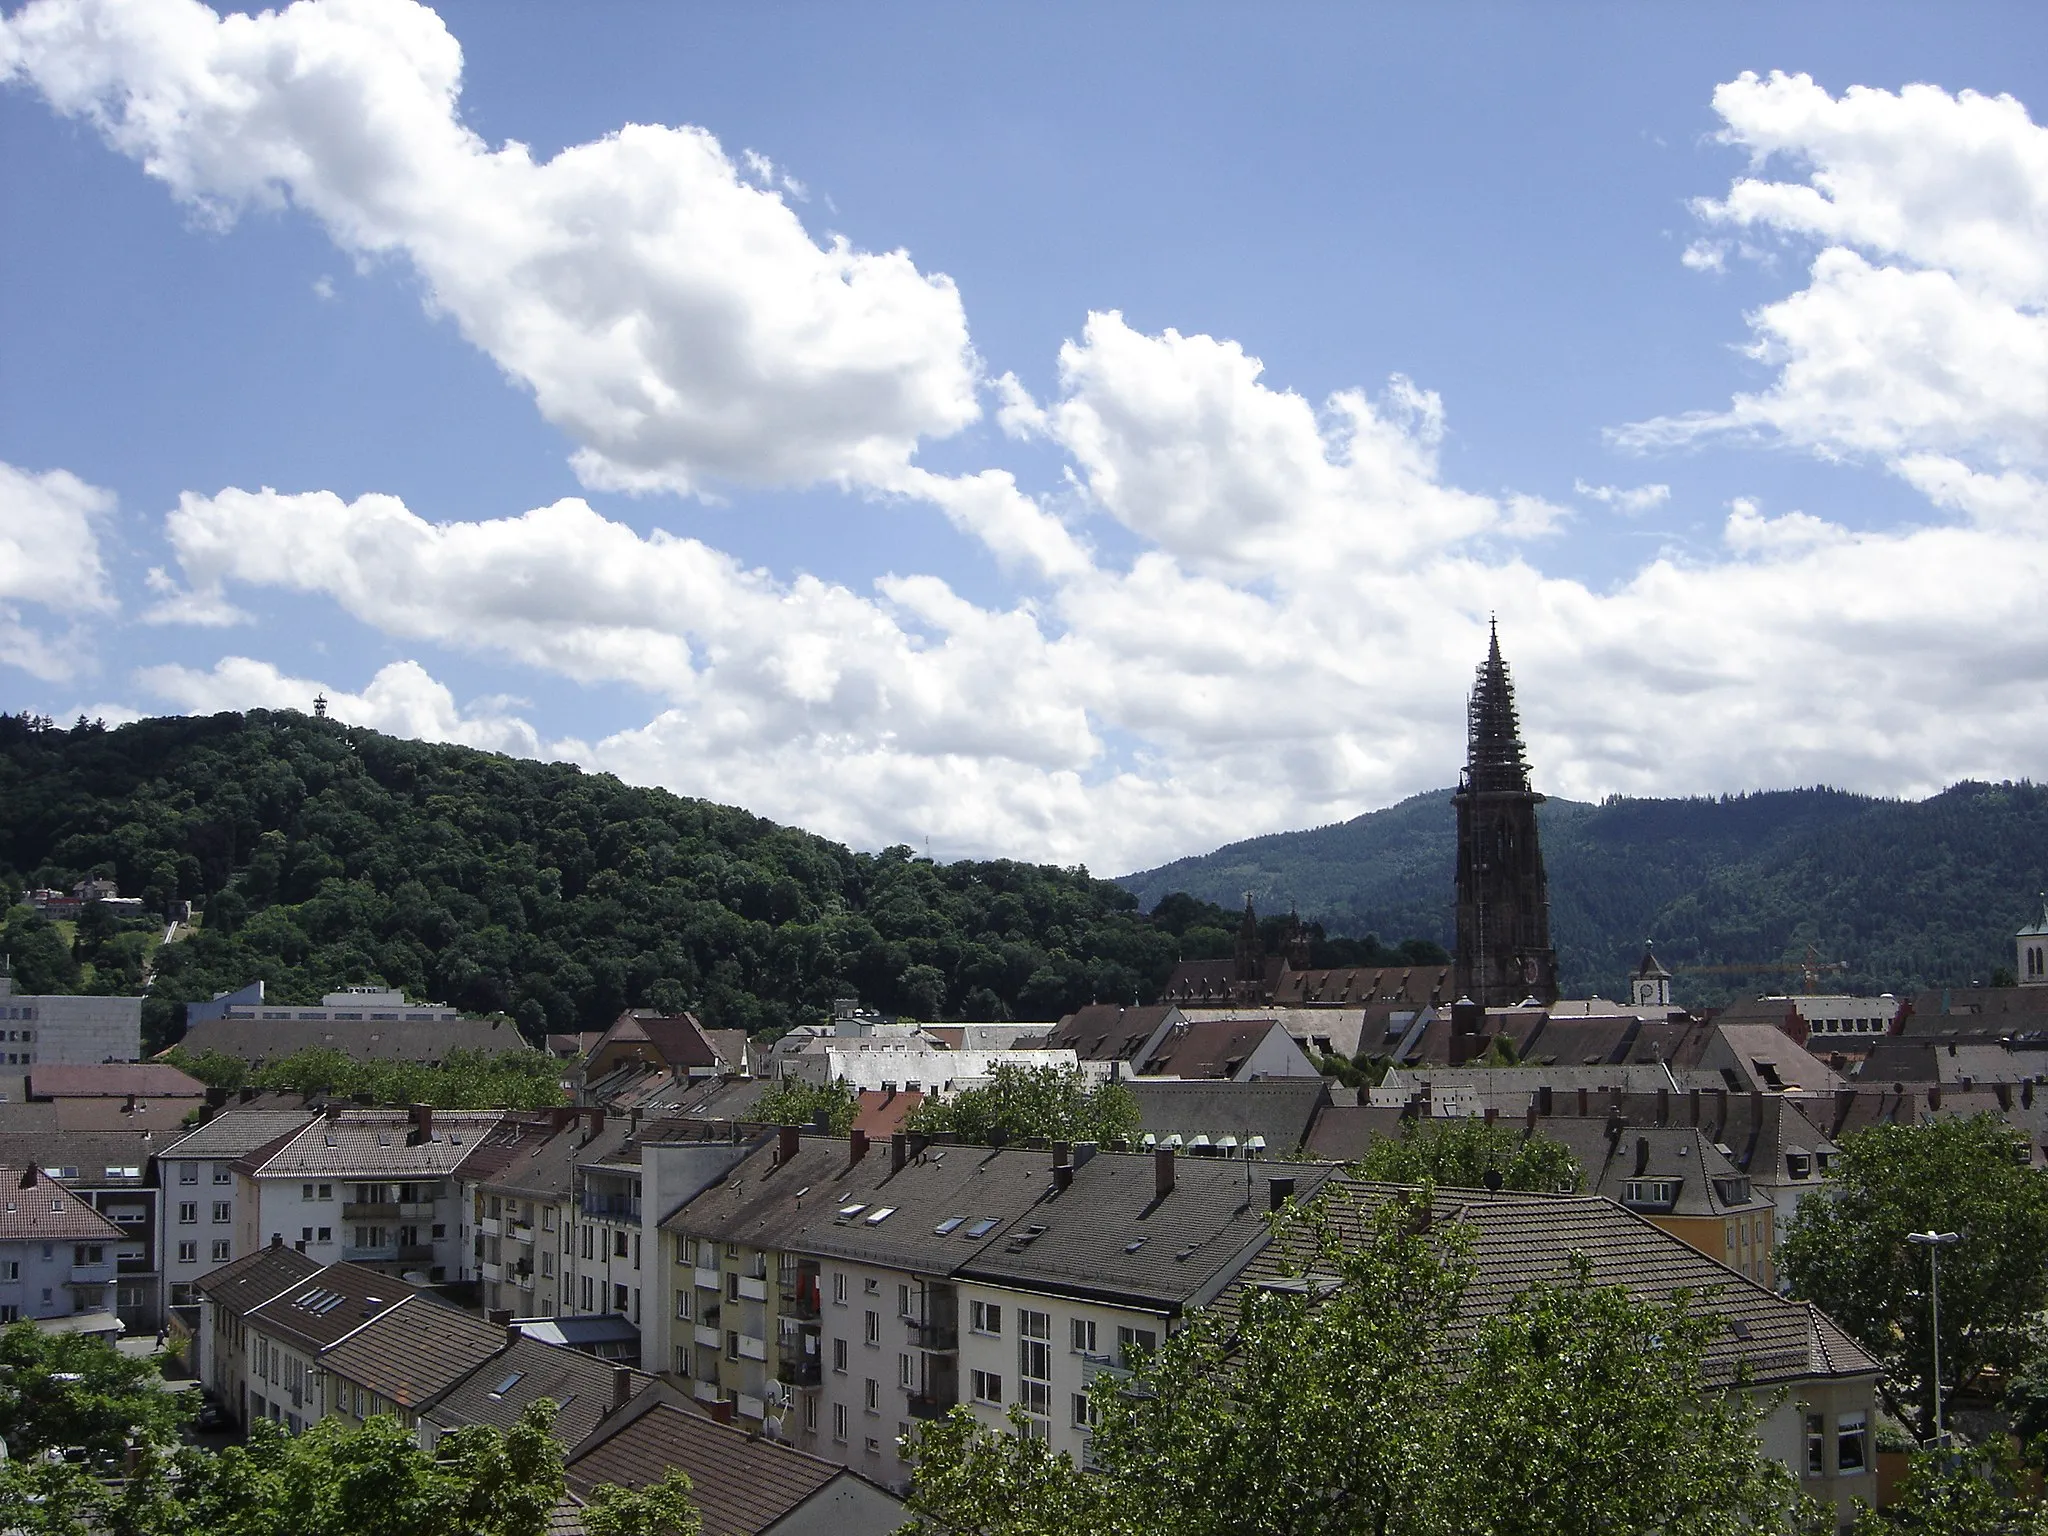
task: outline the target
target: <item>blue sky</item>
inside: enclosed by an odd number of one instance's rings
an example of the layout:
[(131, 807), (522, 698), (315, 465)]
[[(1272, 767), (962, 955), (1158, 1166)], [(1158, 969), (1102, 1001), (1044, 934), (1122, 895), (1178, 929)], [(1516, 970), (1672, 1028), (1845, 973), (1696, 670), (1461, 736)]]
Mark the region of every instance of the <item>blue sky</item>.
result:
[[(0, 707), (124, 715), (296, 703), (319, 687), (362, 724), (584, 762), (851, 839), (1131, 868), (1253, 833), (1338, 819), (1452, 779), (1465, 683), (1498, 609), (1540, 780), (1557, 793), (1698, 793), (1823, 781), (1893, 795), (2038, 770), (2048, 743), (2048, 490), (2048, 132), (2048, 25), (2037, 7), (744, 7), (320, 4), (226, 26), (187, 0), (45, 0), (10, 12), (0, 65)], [(607, 139), (629, 123), (700, 131)]]

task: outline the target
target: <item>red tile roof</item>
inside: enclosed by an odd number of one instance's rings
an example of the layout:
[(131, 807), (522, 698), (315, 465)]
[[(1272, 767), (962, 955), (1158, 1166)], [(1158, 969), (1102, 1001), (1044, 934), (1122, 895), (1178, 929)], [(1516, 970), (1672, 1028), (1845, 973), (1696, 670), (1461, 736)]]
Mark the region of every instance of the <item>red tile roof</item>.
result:
[(36, 1241), (113, 1241), (123, 1237), (121, 1230), (61, 1184), (36, 1168), (0, 1166), (0, 1238)]

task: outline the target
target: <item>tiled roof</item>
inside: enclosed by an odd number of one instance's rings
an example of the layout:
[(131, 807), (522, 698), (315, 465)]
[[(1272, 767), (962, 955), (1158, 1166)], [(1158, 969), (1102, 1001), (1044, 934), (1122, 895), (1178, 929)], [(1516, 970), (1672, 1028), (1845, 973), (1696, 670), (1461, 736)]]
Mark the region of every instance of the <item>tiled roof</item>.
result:
[(532, 1127), (519, 1127), (516, 1140), (508, 1148), (503, 1139), (516, 1133), (501, 1127), (475, 1162), (464, 1166), (464, 1177), (474, 1178), (488, 1192), (548, 1200), (561, 1199), (573, 1193), (575, 1172), (581, 1162), (608, 1157), (626, 1142), (630, 1128), (623, 1118), (609, 1118), (593, 1137), (589, 1114), (554, 1134), (536, 1134)]
[[(1601, 1198), (1439, 1191), (1432, 1208), (1436, 1221), (1463, 1221), (1471, 1231), (1474, 1274), (1460, 1313), (1466, 1325), (1505, 1309), (1537, 1283), (1568, 1281), (1579, 1255), (1590, 1263), (1593, 1283), (1621, 1286), (1639, 1298), (1664, 1302), (1681, 1290), (1690, 1294), (1692, 1307), (1720, 1317), (1728, 1325), (1708, 1343), (1704, 1365), (1709, 1381), (1728, 1382), (1742, 1363), (1759, 1386), (1817, 1376), (1865, 1376), (1879, 1373), (1879, 1363), (1808, 1305), (1778, 1296), (1621, 1207)], [(1330, 1203), (1340, 1229), (1360, 1235), (1369, 1223), (1369, 1212), (1388, 1198), (1414, 1199), (1413, 1192), (1341, 1178), (1329, 1186), (1347, 1197)], [(1230, 1299), (1243, 1295), (1243, 1288), (1290, 1273), (1286, 1255), (1278, 1244), (1258, 1255)]]
[(1622, 1201), (1629, 1181), (1637, 1179), (1677, 1181), (1677, 1203), (1658, 1213), (1679, 1216), (1723, 1216), (1769, 1208), (1769, 1200), (1751, 1191), (1745, 1199), (1730, 1202), (1723, 1196), (1737, 1193), (1730, 1181), (1746, 1187), (1749, 1181), (1700, 1130), (1687, 1126), (1630, 1125), (1622, 1121), (1556, 1116), (1538, 1119), (1536, 1133), (1569, 1147), (1585, 1173), (1584, 1191)]
[(711, 1068), (718, 1065), (717, 1049), (706, 1037), (699, 1021), (690, 1014), (670, 1016), (634, 1011), (621, 1016), (594, 1049), (622, 1042), (643, 1042), (660, 1064), (672, 1069), (696, 1067)]
[(1086, 1006), (1069, 1015), (1043, 1037), (1044, 1047), (1073, 1049), (1081, 1060), (1130, 1061), (1173, 1010), (1171, 1004), (1141, 1007), (1099, 1003)]
[(1315, 1165), (1183, 1156), (1174, 1159), (1174, 1189), (1163, 1198), (1155, 1195), (1155, 1163), (1151, 1155), (1102, 1153), (1077, 1170), (1070, 1188), (1047, 1195), (982, 1247), (959, 1271), (963, 1277), (1069, 1294), (1118, 1297), (1174, 1311), (1211, 1296), (1267, 1238), (1271, 1178), (1294, 1178), (1297, 1197), (1309, 1196), (1333, 1170)]
[[(76, 1178), (66, 1176), (62, 1182), (76, 1186), (112, 1185), (116, 1187), (143, 1189), (149, 1161), (157, 1143), (150, 1133), (138, 1130), (103, 1132), (44, 1132), (33, 1134), (9, 1132), (0, 1135), (0, 1162), (17, 1166), (32, 1162), (48, 1170), (77, 1168)], [(125, 1171), (136, 1170), (132, 1178)]]
[(355, 1331), (321, 1355), (323, 1367), (405, 1408), (416, 1410), (432, 1402), (506, 1345), (505, 1330), (423, 1294), (414, 1294)]
[(248, 1313), (250, 1323), (266, 1332), (290, 1340), (309, 1353), (317, 1353), (415, 1294), (404, 1280), (346, 1262), (326, 1266)]
[(1305, 1142), (1319, 1106), (1328, 1100), (1328, 1081), (1320, 1077), (1304, 1078), (1270, 1078), (1255, 1082), (1130, 1080), (1127, 1085), (1139, 1104), (1140, 1130), (1162, 1138), (1175, 1133), (1191, 1140), (1200, 1133), (1215, 1141), (1228, 1134), (1242, 1142), (1251, 1135), (1264, 1136), (1268, 1152), (1276, 1154), (1292, 1152)]
[(443, 1429), (481, 1422), (509, 1429), (529, 1404), (544, 1396), (557, 1404), (554, 1437), (565, 1446), (574, 1447), (594, 1431), (613, 1407), (617, 1372), (625, 1371), (629, 1400), (652, 1385), (655, 1378), (569, 1347), (522, 1336), (473, 1368), (444, 1393), (424, 1417)]
[(195, 1286), (204, 1295), (240, 1316), (320, 1271), (320, 1264), (294, 1249), (277, 1244), (244, 1255), (201, 1276)]
[[(1377, 1004), (1367, 1007), (1271, 1007), (1254, 1010), (1206, 1008), (1195, 1005), (1183, 1005), (1182, 1012), (1191, 1022), (1228, 1017), (1261, 1017), (1277, 1019), (1305, 1049), (1323, 1050), (1350, 1059), (1363, 1048), (1380, 1049), (1389, 1019), (1399, 1005)], [(1412, 1004), (1403, 1013), (1403, 1018), (1413, 1018)], [(1368, 1033), (1368, 1023), (1378, 1025), (1377, 1032)]]
[(1254, 1019), (1230, 1018), (1174, 1025), (1137, 1069), (1142, 1074), (1201, 1079), (1232, 1078), (1270, 1033), (1285, 1032), (1273, 1017), (1267, 1016)]
[(272, 1141), (301, 1129), (316, 1116), (311, 1110), (257, 1110), (231, 1109), (222, 1111), (187, 1136), (167, 1142), (158, 1153), (161, 1158), (218, 1159), (243, 1157)]
[[(940, 1275), (952, 1272), (1052, 1188), (1050, 1151), (1000, 1151), (974, 1146), (932, 1146), (892, 1176), (890, 1143), (874, 1144), (859, 1164), (849, 1167), (849, 1140), (804, 1136), (795, 1159), (778, 1166), (776, 1137), (661, 1224), (663, 1229), (761, 1248), (798, 1252)], [(965, 1218), (941, 1234), (934, 1229), (955, 1216)], [(970, 1238), (977, 1221), (996, 1223)], [(839, 1212), (856, 1204), (862, 1208), (842, 1220)]]
[(766, 1077), (689, 1080), (674, 1082), (654, 1096), (648, 1108), (669, 1117), (701, 1121), (745, 1121), (751, 1119), (754, 1105), (775, 1085)]
[(206, 1085), (169, 1064), (156, 1062), (36, 1065), (27, 1074), (29, 1095), (38, 1098), (94, 1097), (156, 1097), (203, 1098)]
[(265, 1178), (295, 1178), (307, 1175), (399, 1179), (449, 1174), (472, 1153), (503, 1116), (502, 1112), (435, 1111), (430, 1140), (412, 1140), (412, 1124), (405, 1111), (350, 1109), (333, 1118), (321, 1117), (273, 1152), (251, 1155), (246, 1170)]
[(926, 1097), (922, 1092), (914, 1090), (863, 1090), (858, 1095), (856, 1116), (852, 1127), (875, 1139), (886, 1139), (901, 1129), (910, 1116)]
[(1404, 1112), (1397, 1106), (1375, 1106), (1368, 1104), (1325, 1108), (1317, 1117), (1308, 1141), (1307, 1150), (1312, 1157), (1337, 1162), (1354, 1162), (1362, 1159), (1375, 1141), (1400, 1135)]
[(630, 1409), (617, 1429), (606, 1428), (594, 1442), (581, 1447), (566, 1469), (571, 1488), (583, 1493), (603, 1482), (638, 1488), (660, 1479), (672, 1468), (681, 1468), (692, 1481), (693, 1499), (702, 1515), (704, 1536), (752, 1536), (769, 1528), (837, 1478), (852, 1475), (840, 1466), (780, 1443), (745, 1433), (668, 1399)]
[(33, 1167), (0, 1165), (0, 1240), (53, 1241), (114, 1241), (124, 1236), (120, 1229), (60, 1183)]
[(1336, 1006), (1391, 1002), (1423, 1004), (1438, 1000), (1448, 1002), (1454, 994), (1450, 968), (1425, 966), (1384, 968), (1360, 967), (1289, 971), (1279, 978), (1273, 1001), (1290, 1005), (1317, 1004)]
[(306, 1021), (220, 1018), (197, 1021), (179, 1043), (195, 1054), (216, 1050), (252, 1063), (278, 1059), (304, 1049), (335, 1049), (359, 1061), (439, 1062), (455, 1050), (480, 1050), (493, 1055), (530, 1048), (514, 1024), (483, 1018), (390, 1023), (379, 1021)]

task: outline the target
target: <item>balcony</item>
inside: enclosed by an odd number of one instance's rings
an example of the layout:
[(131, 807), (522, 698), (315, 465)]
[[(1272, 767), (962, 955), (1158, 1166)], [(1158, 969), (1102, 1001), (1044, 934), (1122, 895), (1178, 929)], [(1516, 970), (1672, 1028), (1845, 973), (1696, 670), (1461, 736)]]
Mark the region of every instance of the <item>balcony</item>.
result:
[(779, 1293), (779, 1312), (782, 1317), (805, 1321), (817, 1321), (821, 1314), (821, 1299), (814, 1275), (808, 1284), (791, 1287), (785, 1286)]
[(367, 1221), (394, 1222), (399, 1219), (402, 1207), (396, 1203), (344, 1203), (342, 1207), (342, 1218), (348, 1221)]
[(585, 1216), (616, 1222), (638, 1222), (641, 1212), (639, 1199), (626, 1196), (585, 1194), (580, 1208)]
[(719, 1328), (700, 1324), (693, 1328), (693, 1338), (697, 1344), (712, 1348), (718, 1348), (722, 1343), (722, 1335)]
[(798, 1388), (815, 1388), (821, 1384), (822, 1376), (821, 1358), (815, 1354), (794, 1357), (786, 1349), (778, 1369), (778, 1380), (788, 1386)]
[(425, 1261), (433, 1259), (435, 1251), (433, 1244), (401, 1244), (396, 1248), (395, 1255), (401, 1261)]
[(699, 1378), (692, 1382), (692, 1395), (699, 1401), (715, 1403), (721, 1399), (721, 1390), (718, 1382)]
[(761, 1302), (766, 1300), (767, 1290), (765, 1278), (741, 1276), (737, 1278), (738, 1295), (741, 1300)]
[(478, 1231), (484, 1235), (494, 1237), (502, 1235), (503, 1225), (501, 1218), (487, 1216), (479, 1220), (477, 1224)]
[(949, 1395), (922, 1393), (913, 1393), (907, 1397), (907, 1410), (911, 1418), (922, 1420), (936, 1419), (947, 1413), (954, 1404), (954, 1399)]
[(766, 1406), (762, 1398), (743, 1393), (739, 1393), (736, 1398), (737, 1411), (742, 1416), (758, 1420), (765, 1418)]
[(716, 1292), (722, 1290), (722, 1280), (720, 1271), (715, 1268), (697, 1268), (692, 1272), (695, 1287)]
[(911, 1331), (916, 1347), (929, 1353), (954, 1353), (959, 1349), (959, 1336), (957, 1326), (949, 1322), (914, 1323)]
[(739, 1358), (766, 1363), (767, 1358), (767, 1346), (765, 1340), (755, 1336), (746, 1334), (736, 1335)]
[(430, 1220), (434, 1214), (435, 1202), (429, 1201), (402, 1202), (397, 1208), (401, 1219), (412, 1220)]
[(500, 1263), (485, 1261), (480, 1266), (480, 1277), (485, 1281), (494, 1283), (503, 1281), (505, 1274), (504, 1266)]

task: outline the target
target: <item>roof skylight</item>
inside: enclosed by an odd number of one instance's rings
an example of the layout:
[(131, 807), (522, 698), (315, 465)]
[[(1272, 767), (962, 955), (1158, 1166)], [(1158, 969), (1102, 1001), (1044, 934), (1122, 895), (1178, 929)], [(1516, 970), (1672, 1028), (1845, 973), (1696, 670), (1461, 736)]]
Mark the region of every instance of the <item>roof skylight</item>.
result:
[(948, 1236), (966, 1222), (965, 1216), (950, 1216), (934, 1227), (934, 1235)]
[(965, 1236), (970, 1239), (979, 1239), (985, 1237), (1000, 1224), (1000, 1218), (977, 1218), (967, 1229)]

